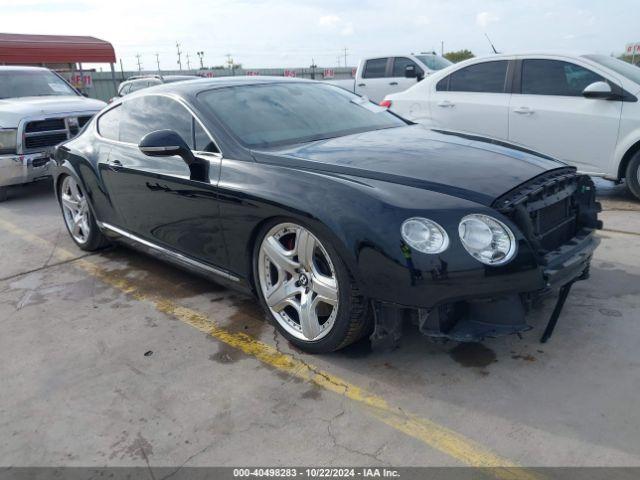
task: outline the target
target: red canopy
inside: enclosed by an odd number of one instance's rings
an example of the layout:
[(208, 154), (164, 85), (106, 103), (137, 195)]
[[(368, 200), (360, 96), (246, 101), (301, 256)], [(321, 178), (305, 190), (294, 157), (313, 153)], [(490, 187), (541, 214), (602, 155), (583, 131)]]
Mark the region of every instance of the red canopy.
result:
[(0, 64), (22, 64), (65, 63), (114, 63), (116, 59), (113, 46), (108, 42), (93, 37), (83, 36), (7, 34), (0, 33)]

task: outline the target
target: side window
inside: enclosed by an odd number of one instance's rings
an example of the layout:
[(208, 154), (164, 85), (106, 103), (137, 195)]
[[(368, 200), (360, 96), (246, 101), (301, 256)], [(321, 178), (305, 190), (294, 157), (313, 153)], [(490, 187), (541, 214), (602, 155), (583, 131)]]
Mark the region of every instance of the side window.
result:
[(394, 60), (392, 75), (394, 77), (405, 77), (405, 70), (407, 66), (412, 65), (414, 66), (418, 77), (424, 76), (423, 69), (418, 66), (415, 62), (408, 58), (404, 57), (395, 57)]
[(194, 142), (195, 148), (193, 149), (197, 151), (210, 152), (219, 152), (211, 140), (208, 135), (198, 122), (192, 117), (193, 126), (193, 130)]
[(98, 131), (100, 135), (108, 139), (119, 140), (119, 128), (122, 110), (121, 106), (117, 106), (100, 116), (97, 122)]
[(131, 93), (142, 89), (147, 87), (148, 86), (148, 82), (144, 81), (135, 81), (137, 82), (132, 82), (130, 85), (129, 91), (126, 93)]
[(495, 93), (504, 93), (507, 68), (508, 61), (491, 61), (476, 64), (462, 69), (455, 72), (450, 75), (449, 84), (449, 91), (472, 92)]
[(522, 67), (522, 86), (521, 90), (522, 94), (545, 95), (576, 96), (581, 96), (585, 87), (594, 82), (599, 81), (604, 81), (603, 77), (587, 69), (568, 62), (554, 60), (534, 59), (524, 59)]
[(447, 76), (437, 82), (436, 87), (436, 91), (448, 91), (448, 87), (449, 81), (450, 76)]
[(387, 58), (381, 58), (379, 59), (372, 59), (366, 61), (364, 70), (363, 74), (363, 78), (384, 78), (386, 75)]
[(120, 86), (119, 93), (120, 96), (124, 96), (125, 95), (130, 92), (129, 91), (131, 86), (131, 84), (127, 84)]
[(189, 111), (176, 101), (166, 97), (152, 95), (148, 95), (123, 102), (122, 111), (122, 117), (120, 125), (120, 141), (137, 144), (147, 134), (156, 130), (171, 129), (177, 132), (192, 149), (194, 146), (192, 132), (192, 117)]

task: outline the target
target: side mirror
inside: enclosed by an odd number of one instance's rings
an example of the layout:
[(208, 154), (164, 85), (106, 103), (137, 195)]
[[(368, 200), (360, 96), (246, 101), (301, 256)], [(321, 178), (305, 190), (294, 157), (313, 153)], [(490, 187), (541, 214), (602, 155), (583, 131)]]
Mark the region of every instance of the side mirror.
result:
[(598, 99), (610, 99), (614, 97), (613, 92), (610, 86), (607, 82), (602, 81), (598, 81), (589, 85), (583, 90), (582, 94), (585, 98)]
[(138, 146), (139, 150), (147, 156), (156, 157), (180, 156), (189, 167), (191, 180), (209, 182), (209, 163), (205, 160), (200, 159), (194, 156), (191, 150), (182, 137), (176, 132), (172, 130), (158, 130), (145, 135), (140, 142)]
[(405, 73), (405, 78), (416, 78), (418, 77), (415, 65), (407, 65), (405, 68), (404, 75)]

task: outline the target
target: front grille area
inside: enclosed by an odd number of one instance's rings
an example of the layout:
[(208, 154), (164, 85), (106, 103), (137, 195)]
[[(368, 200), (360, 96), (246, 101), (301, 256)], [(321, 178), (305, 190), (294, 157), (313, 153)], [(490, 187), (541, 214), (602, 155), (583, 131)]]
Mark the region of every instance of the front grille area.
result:
[(44, 132), (55, 130), (63, 130), (66, 128), (64, 118), (53, 118), (39, 121), (35, 121), (27, 123), (25, 130), (26, 133)]
[(68, 117), (50, 118), (41, 120), (37, 120), (26, 123), (23, 135), (23, 149), (24, 153), (37, 152), (56, 145), (60, 143), (76, 136), (79, 132), (91, 119), (93, 115), (85, 115), (76, 117)]
[(65, 131), (61, 133), (54, 133), (42, 135), (27, 137), (25, 139), (24, 145), (26, 150), (40, 149), (56, 145), (68, 139), (68, 135)]
[(497, 199), (493, 206), (513, 220), (530, 242), (540, 260), (552, 252), (569, 243), (587, 229), (600, 228), (596, 213), (601, 209), (595, 199), (595, 188), (589, 176), (579, 175), (570, 167), (552, 171), (535, 178), (514, 190)]

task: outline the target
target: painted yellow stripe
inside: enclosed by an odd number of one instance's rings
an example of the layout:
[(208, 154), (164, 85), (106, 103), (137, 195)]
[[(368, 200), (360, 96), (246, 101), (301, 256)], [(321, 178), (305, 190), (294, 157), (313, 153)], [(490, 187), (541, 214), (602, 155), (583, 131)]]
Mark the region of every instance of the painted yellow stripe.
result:
[[(244, 333), (231, 332), (221, 327), (209, 316), (179, 305), (170, 300), (143, 293), (135, 284), (108, 271), (90, 260), (80, 258), (74, 261), (73, 264), (96, 278), (139, 301), (150, 303), (159, 311), (173, 317), (266, 364), (292, 376), (317, 385), (366, 407), (366, 411), (381, 422), (418, 440), (468, 466), (491, 469), (486, 472), (498, 478), (506, 480), (532, 480), (540, 477), (493, 453), (476, 442), (456, 432), (430, 420), (413, 415), (389, 404), (382, 398), (328, 372), (323, 371), (304, 361), (283, 353), (272, 346), (264, 343)], [(27, 241), (50, 249), (55, 248), (54, 256), (60, 260), (70, 260), (78, 256), (65, 249), (54, 247), (53, 243), (29, 232), (7, 221), (0, 219), (1, 228)]]

